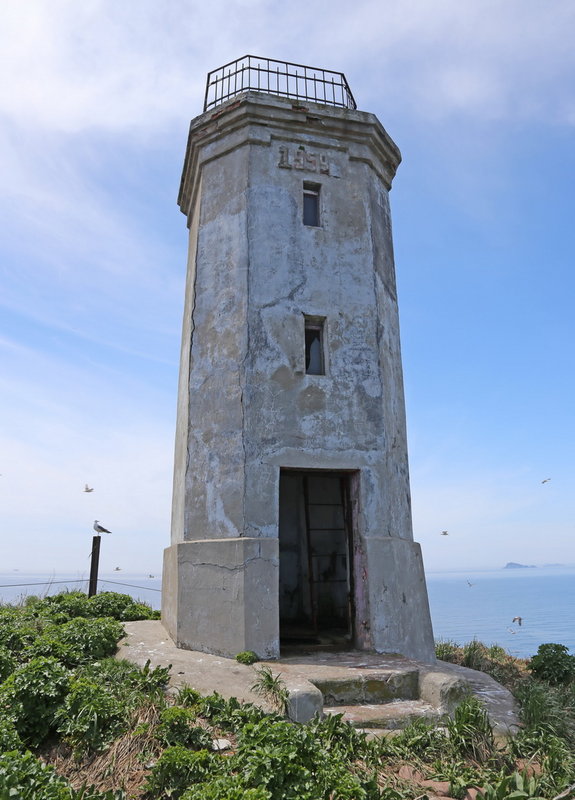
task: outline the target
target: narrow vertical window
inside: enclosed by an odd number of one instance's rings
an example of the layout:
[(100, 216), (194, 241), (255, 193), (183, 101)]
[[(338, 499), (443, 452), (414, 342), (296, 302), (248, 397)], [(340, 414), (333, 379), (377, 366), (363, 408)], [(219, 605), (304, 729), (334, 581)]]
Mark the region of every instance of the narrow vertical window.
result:
[(303, 221), (305, 225), (318, 227), (320, 224), (320, 210), (319, 206), (320, 188), (319, 184), (305, 183), (303, 185)]
[(325, 375), (324, 343), (324, 319), (316, 317), (305, 317), (305, 365), (307, 374), (320, 375)]

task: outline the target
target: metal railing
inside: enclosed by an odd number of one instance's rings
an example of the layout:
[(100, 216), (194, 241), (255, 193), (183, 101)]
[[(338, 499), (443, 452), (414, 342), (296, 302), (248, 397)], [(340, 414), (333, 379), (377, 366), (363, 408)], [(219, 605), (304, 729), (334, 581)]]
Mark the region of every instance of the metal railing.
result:
[(357, 109), (355, 101), (344, 74), (322, 69), (250, 55), (246, 55), (209, 73), (207, 78), (204, 107), (204, 111), (214, 107), (241, 93), (251, 90), (290, 98), (300, 101), (306, 101), (352, 109)]

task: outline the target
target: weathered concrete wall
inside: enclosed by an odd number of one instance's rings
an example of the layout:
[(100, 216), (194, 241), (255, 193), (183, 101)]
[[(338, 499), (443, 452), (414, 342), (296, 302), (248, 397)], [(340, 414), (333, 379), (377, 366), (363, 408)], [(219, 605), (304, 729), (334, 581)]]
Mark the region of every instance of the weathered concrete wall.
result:
[(243, 537), (184, 542), (167, 549), (164, 564), (164, 578), (172, 594), (171, 604), (166, 615), (163, 607), (163, 622), (176, 644), (184, 648), (229, 656), (245, 650), (252, 650), (262, 657), (278, 657), (276, 622), (278, 614), (278, 576), (279, 568), (277, 539), (253, 539)]
[[(370, 563), (365, 576), (361, 640), (381, 650), (390, 649), (433, 660), (431, 628), (418, 548), (413, 544), (399, 332), (388, 193), (400, 155), (374, 115), (324, 106), (293, 106), (289, 101), (262, 94), (247, 94), (192, 122), (179, 202), (191, 229), (178, 410), (172, 548), (198, 541), (194, 558), (212, 540), (269, 539), (277, 543), (279, 468), (359, 470), (356, 544)], [(203, 596), (191, 586), (192, 572), (185, 572), (182, 560), (166, 553), (169, 587), (177, 586), (178, 604), (167, 603), (166, 624), (180, 642), (223, 653), (215, 644), (228, 611), (199, 599), (210, 594), (203, 575)], [(304, 315), (324, 318), (326, 375), (306, 375), (304, 360)], [(307, 226), (302, 223), (303, 181), (320, 185), (320, 227)], [(278, 620), (272, 633), (264, 653), (279, 652)], [(403, 593), (407, 586), (414, 597), (412, 615), (404, 613)], [(186, 605), (194, 603), (193, 622), (182, 623)], [(405, 541), (404, 548), (385, 547), (386, 538)], [(391, 571), (406, 568), (403, 581), (391, 581)], [(247, 649), (248, 630), (237, 639), (238, 649)]]

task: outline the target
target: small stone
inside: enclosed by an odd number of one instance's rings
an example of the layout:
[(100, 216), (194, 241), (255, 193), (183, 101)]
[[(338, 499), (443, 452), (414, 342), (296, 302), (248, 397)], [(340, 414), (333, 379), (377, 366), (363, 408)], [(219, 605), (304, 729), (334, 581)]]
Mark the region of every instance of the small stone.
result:
[(449, 797), (450, 787), (450, 781), (445, 781), (423, 780), (421, 782), (421, 786), (431, 789), (434, 793), (442, 797)]
[(423, 775), (412, 767), (408, 765), (402, 765), (397, 774), (400, 779), (418, 783), (423, 780)]
[(212, 749), (215, 751), (222, 751), (230, 749), (233, 746), (230, 740), (223, 738), (217, 738), (212, 741)]

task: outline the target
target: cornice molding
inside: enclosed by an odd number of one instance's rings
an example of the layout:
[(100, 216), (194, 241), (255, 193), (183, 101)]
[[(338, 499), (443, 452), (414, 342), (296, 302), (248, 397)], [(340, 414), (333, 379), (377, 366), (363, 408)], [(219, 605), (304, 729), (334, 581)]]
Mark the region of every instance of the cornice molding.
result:
[(191, 121), (178, 199), (179, 208), (189, 218), (194, 205), (203, 165), (235, 149), (251, 144), (269, 146), (278, 139), (304, 143), (311, 147), (321, 147), (347, 152), (350, 161), (360, 161), (370, 165), (389, 190), (401, 158), (400, 151), (374, 114), (311, 103), (304, 104), (262, 93), (248, 92), (220, 106), (197, 117)]

